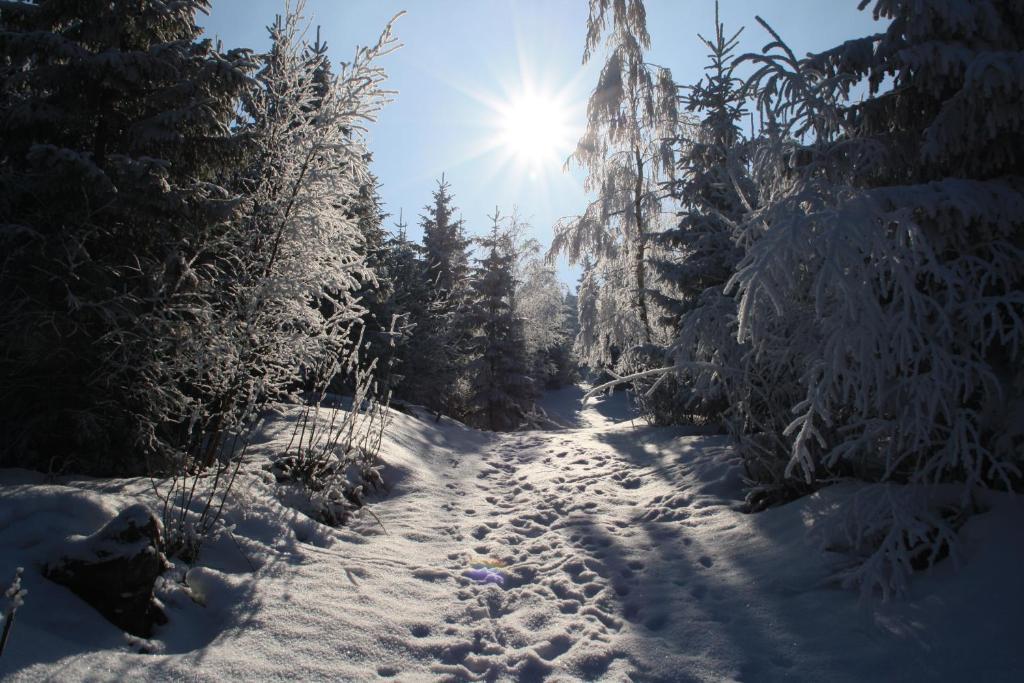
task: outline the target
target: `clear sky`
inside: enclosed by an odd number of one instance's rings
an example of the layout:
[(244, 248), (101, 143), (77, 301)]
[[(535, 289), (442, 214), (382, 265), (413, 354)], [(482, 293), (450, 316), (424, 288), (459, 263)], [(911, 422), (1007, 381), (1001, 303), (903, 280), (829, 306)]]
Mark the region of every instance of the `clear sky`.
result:
[[(484, 234), (496, 204), (507, 215), (514, 206), (533, 227), (533, 234), (546, 245), (557, 219), (580, 213), (587, 203), (580, 172), (563, 173), (562, 166), (583, 126), (586, 100), (595, 83), (600, 57), (584, 68), (581, 62), (587, 15), (587, 0), (307, 0), (306, 13), (320, 27), (335, 61), (350, 59), (355, 46), (373, 43), (390, 17), (406, 9), (395, 30), (404, 47), (382, 61), (398, 94), (370, 130), (370, 144), (390, 227), (402, 208), (412, 239), (419, 239), (418, 219), (442, 172), (446, 174), (470, 234)], [(758, 14), (771, 23), (798, 55), (831, 47), (845, 40), (881, 30), (868, 11), (857, 12), (857, 0), (720, 0), (720, 12), (727, 31), (745, 27), (739, 52), (758, 51), (769, 39), (753, 17)], [(712, 35), (714, 28), (714, 0), (647, 0), (646, 5), (652, 44), (649, 61), (671, 68), (677, 84), (691, 84), (700, 78), (707, 53), (695, 34)], [(261, 50), (268, 45), (266, 27), (284, 6), (284, 0), (213, 0), (212, 14), (198, 21), (209, 33), (222, 39), (226, 47), (243, 46)], [(575, 272), (561, 264), (560, 277), (574, 286)], [(535, 126), (546, 132), (530, 141)]]

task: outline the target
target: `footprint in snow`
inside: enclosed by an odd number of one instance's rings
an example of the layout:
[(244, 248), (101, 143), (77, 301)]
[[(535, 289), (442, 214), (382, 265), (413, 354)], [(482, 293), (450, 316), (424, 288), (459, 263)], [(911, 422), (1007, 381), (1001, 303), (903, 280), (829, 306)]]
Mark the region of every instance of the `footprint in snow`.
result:
[(669, 622), (669, 618), (668, 614), (660, 613), (662, 614), (657, 614), (649, 618), (644, 622), (644, 626), (648, 629), (654, 631), (658, 631), (664, 629)]
[(413, 577), (424, 581), (433, 582), (446, 580), (450, 577), (450, 573), (446, 570), (442, 570), (426, 568), (422, 568), (413, 570), (412, 575)]
[(553, 660), (565, 653), (576, 643), (569, 635), (557, 635), (549, 640), (534, 647), (534, 651), (542, 658), (548, 661)]
[(409, 630), (412, 635), (417, 638), (423, 638), (429, 636), (431, 632), (430, 626), (423, 624), (415, 624), (411, 626), (410, 625)]

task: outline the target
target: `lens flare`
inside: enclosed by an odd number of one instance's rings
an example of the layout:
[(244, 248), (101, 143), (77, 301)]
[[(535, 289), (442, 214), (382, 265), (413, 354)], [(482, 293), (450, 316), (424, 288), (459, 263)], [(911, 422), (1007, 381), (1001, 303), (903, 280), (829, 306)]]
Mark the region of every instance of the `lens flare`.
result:
[(500, 104), (498, 108), (498, 141), (506, 153), (528, 170), (534, 171), (540, 168), (558, 167), (571, 149), (573, 141), (570, 121), (569, 108), (554, 95), (523, 92), (513, 96), (509, 101)]

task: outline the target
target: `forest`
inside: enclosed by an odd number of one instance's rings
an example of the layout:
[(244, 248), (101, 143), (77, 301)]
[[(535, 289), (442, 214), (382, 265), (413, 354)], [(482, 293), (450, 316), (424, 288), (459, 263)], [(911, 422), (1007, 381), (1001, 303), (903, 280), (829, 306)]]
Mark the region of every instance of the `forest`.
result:
[[(677, 83), (672, 66), (650, 61), (657, 2), (589, 0), (586, 24), (564, 28), (596, 78), (563, 172), (580, 176), (588, 202), (552, 226), (548, 245), (518, 206), (495, 207), (486, 225), (469, 225), (459, 209), (460, 187), (445, 173), (418, 189), (431, 200), (415, 215), (383, 201), (373, 151), (393, 143), (374, 135), (375, 121), (404, 94), (389, 87), (387, 65), (403, 59), (401, 12), (341, 62), (328, 53), (329, 30), (300, 0), (267, 19), (267, 47), (229, 47), (200, 28), (211, 0), (6, 0), (0, 3), (0, 435), (0, 678), (15, 680), (148, 678), (395, 680), (857, 680), (891, 675), (900, 680), (1012, 680), (1021, 674), (1020, 633), (1024, 446), (1024, 3), (1004, 0), (846, 0), (872, 17), (876, 31), (801, 57), (772, 22), (773, 3), (742, 27), (715, 23), (675, 31), (707, 54), (698, 81)], [(991, 625), (959, 642), (964, 620)], [(562, 262), (580, 274), (568, 285)]]

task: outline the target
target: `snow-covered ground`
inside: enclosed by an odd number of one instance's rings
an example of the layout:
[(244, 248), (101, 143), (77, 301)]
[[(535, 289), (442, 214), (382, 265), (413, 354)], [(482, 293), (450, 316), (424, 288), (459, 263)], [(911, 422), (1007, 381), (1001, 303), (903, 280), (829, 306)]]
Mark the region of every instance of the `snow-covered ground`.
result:
[[(653, 428), (632, 420), (620, 394), (579, 409), (579, 389), (548, 396), (545, 409), (573, 427), (561, 431), (485, 434), (443, 419), (439, 424), (396, 413), (383, 447), (391, 493), (372, 505), (387, 531), (367, 515), (340, 531), (322, 526), (275, 501), (272, 480), (253, 462), (229, 507), (235, 534), (208, 545), (194, 568), (179, 567), (157, 591), (171, 620), (148, 644), (127, 637), (65, 589), (40, 577), (39, 564), (57, 555), (66, 535), (91, 533), (132, 501), (153, 502), (149, 480), (45, 480), (41, 474), (0, 470), (0, 591), (23, 564), (26, 596), (0, 664), (4, 680), (156, 679), (223, 680), (621, 680), (656, 681), (1019, 680), (1024, 673), (1023, 504), (1006, 496), (992, 496), (991, 511), (968, 521), (960, 571), (947, 561), (915, 579), (908, 596), (900, 602), (864, 601), (829, 582), (830, 566), (805, 533), (831, 491), (753, 516), (740, 512), (741, 478), (723, 437), (684, 429)], [(280, 447), (289, 434), (289, 420), (281, 419), (268, 431), (263, 453)]]

